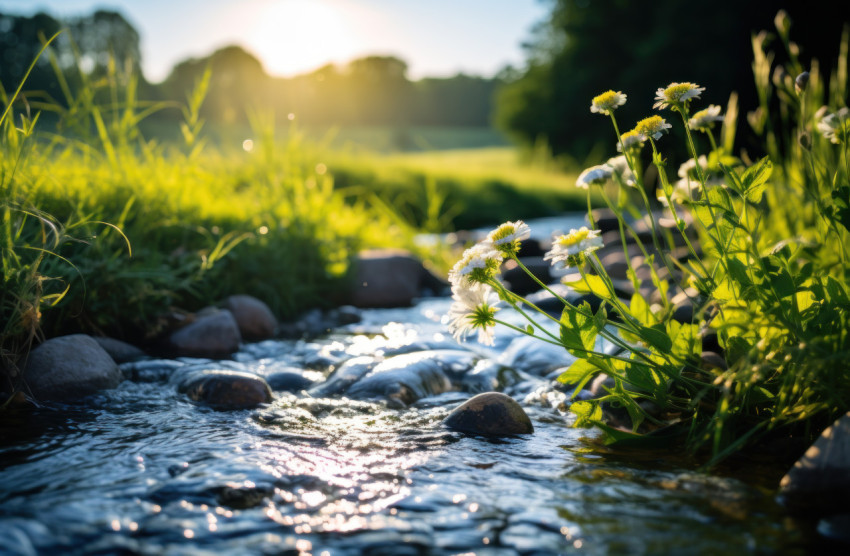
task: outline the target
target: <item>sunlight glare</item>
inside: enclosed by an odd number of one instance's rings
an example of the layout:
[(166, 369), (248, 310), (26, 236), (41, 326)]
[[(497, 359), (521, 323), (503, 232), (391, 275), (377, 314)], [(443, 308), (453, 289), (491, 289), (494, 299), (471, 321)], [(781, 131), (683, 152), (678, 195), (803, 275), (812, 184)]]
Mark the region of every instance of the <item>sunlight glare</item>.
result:
[(327, 63), (348, 61), (355, 54), (356, 43), (342, 7), (325, 0), (275, 0), (269, 2), (256, 12), (250, 32), (244, 39), (247, 46), (261, 58), (267, 71), (276, 75), (291, 75), (316, 69)]

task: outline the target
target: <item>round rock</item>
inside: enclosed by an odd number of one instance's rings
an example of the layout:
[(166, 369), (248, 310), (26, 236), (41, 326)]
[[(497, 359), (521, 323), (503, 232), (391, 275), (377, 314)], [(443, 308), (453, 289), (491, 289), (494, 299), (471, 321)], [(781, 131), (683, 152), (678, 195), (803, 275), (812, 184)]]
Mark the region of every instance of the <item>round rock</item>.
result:
[(83, 397), (103, 389), (115, 388), (123, 379), (123, 375), (114, 361), (109, 355), (91, 336), (76, 334), (49, 339), (40, 345), (29, 354), (23, 376), (35, 399), (39, 401), (53, 400), (58, 401), (67, 401)]
[(179, 386), (178, 390), (188, 395), (190, 399), (217, 409), (237, 409), (252, 408), (262, 403), (268, 403), (272, 401), (272, 393), (270, 387), (262, 377), (249, 373), (236, 371), (218, 370), (207, 370), (190, 374)]
[(497, 392), (487, 392), (475, 396), (459, 406), (443, 421), (448, 428), (464, 432), (484, 435), (497, 436), (533, 433), (533, 426), (528, 416), (517, 402), (507, 395)]
[(232, 295), (226, 299), (225, 306), (232, 314), (238, 326), (242, 338), (249, 341), (256, 341), (265, 340), (273, 337), (278, 325), (276, 318), (269, 307), (262, 301), (252, 296), (246, 295)]
[(207, 357), (212, 358), (225, 357), (238, 350), (241, 338), (237, 323), (230, 310), (222, 310), (199, 316), (196, 320), (172, 333), (170, 337), (170, 344), (178, 356), (195, 357)]

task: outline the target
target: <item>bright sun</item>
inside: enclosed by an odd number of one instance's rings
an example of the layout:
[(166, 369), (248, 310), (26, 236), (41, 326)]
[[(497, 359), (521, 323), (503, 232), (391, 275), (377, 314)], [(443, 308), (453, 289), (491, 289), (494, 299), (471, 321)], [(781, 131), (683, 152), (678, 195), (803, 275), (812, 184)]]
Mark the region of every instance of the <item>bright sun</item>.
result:
[(336, 5), (320, 0), (272, 0), (256, 11), (256, 17), (244, 41), (247, 47), (260, 57), (269, 73), (279, 75), (288, 75), (313, 70), (327, 63), (347, 61), (355, 54), (355, 42), (350, 27), (345, 20), (345, 13)]

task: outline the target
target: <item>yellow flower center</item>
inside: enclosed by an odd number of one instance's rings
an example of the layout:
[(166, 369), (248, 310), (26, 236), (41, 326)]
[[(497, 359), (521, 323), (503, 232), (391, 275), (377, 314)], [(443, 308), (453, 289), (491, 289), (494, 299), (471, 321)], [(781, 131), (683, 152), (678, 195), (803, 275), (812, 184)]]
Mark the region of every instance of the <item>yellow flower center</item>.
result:
[(617, 101), (619, 93), (612, 90), (610, 90), (596, 96), (592, 100), (592, 104), (599, 107), (609, 108), (614, 105)]
[(568, 247), (574, 246), (585, 240), (589, 236), (590, 230), (582, 228), (584, 229), (575, 231), (558, 239), (558, 243), (563, 246)]
[(653, 115), (638, 122), (634, 130), (633, 131), (641, 135), (651, 136), (659, 132), (666, 121), (661, 116)]
[(678, 102), (681, 96), (692, 89), (696, 88), (696, 85), (688, 82), (682, 83), (674, 84), (666, 88), (663, 93), (667, 100), (671, 102)]

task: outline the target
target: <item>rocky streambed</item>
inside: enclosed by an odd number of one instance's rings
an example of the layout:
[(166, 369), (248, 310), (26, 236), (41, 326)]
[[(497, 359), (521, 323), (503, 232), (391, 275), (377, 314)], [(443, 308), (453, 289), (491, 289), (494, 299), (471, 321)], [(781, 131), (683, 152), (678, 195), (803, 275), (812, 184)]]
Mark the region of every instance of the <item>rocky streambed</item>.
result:
[[(693, 463), (663, 453), (616, 453), (588, 443), (593, 431), (572, 428), (565, 401), (569, 395), (554, 379), (572, 359), (562, 350), (541, 344), (502, 328), (493, 347), (456, 343), (447, 333), (443, 319), (451, 300), (430, 297), (409, 308), (362, 310), (348, 323), (316, 338), (245, 343), (227, 360), (190, 358), (137, 360), (120, 365), (121, 383), (75, 404), (45, 403), (42, 408), (17, 410), (4, 420), (0, 448), (0, 554), (550, 554), (684, 554), (803, 553), (818, 545), (813, 523), (792, 519), (778, 502), (776, 488), (785, 467), (754, 464), (729, 476), (700, 474)], [(532, 429), (479, 430), (474, 419), (449, 416), (477, 393), (498, 391), (517, 401)]]

